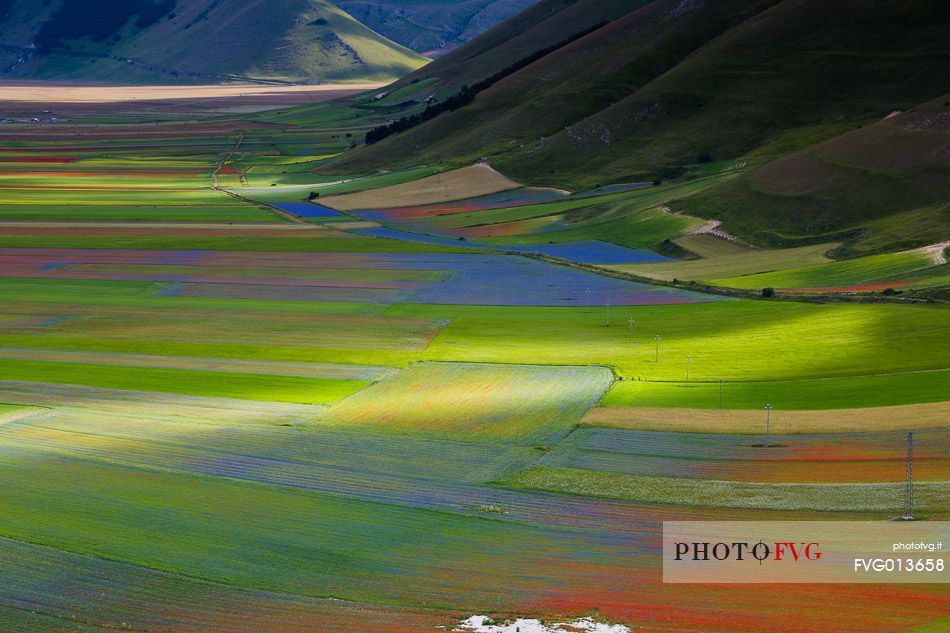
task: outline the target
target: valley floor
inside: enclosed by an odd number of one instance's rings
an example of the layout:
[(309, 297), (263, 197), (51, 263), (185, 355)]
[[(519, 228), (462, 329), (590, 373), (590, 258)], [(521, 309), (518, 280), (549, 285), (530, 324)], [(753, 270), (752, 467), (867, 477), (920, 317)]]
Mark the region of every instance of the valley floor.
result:
[[(950, 599), (941, 585), (739, 585), (664, 585), (659, 552), (663, 521), (698, 519), (891, 519), (902, 511), (906, 431), (915, 430), (918, 518), (945, 522), (950, 514), (950, 310), (912, 296), (911, 289), (940, 288), (946, 274), (930, 248), (840, 262), (826, 256), (834, 244), (773, 253), (702, 231), (705, 221), (669, 212), (664, 203), (736, 176), (730, 171), (658, 186), (643, 182), (580, 193), (523, 187), (482, 165), (451, 173), (432, 166), (321, 179), (313, 170), (387, 115), (372, 108), (317, 104), (301, 110), (220, 119), (180, 113), (143, 126), (146, 110), (84, 113), (68, 125), (0, 127), (0, 578), (0, 631), (451, 631), (473, 615), (566, 622), (585, 617), (634, 630), (696, 632), (938, 631), (946, 629)], [(829, 289), (884, 281), (907, 295), (866, 291), (861, 302)], [(690, 245), (708, 259), (682, 260)], [(779, 293), (762, 300), (765, 284)]]

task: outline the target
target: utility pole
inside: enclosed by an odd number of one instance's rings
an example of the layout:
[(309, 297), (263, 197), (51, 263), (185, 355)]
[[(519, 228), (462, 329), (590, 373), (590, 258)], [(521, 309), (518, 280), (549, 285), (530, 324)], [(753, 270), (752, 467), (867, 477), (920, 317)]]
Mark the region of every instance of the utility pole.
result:
[(772, 404), (765, 404), (766, 413), (765, 440), (765, 447), (768, 448), (770, 443), (769, 441), (770, 425), (770, 415), (772, 408)]
[(606, 308), (605, 327), (609, 327), (610, 325), (610, 317), (611, 303), (609, 299), (608, 299), (606, 303)]
[(914, 520), (913, 511), (913, 432), (908, 432), (907, 437), (906, 477), (904, 505), (904, 510), (901, 519), (906, 520)]
[(719, 383), (719, 409), (722, 409), (723, 405), (723, 379), (720, 378), (718, 381)]
[(686, 376), (686, 384), (688, 387), (689, 383), (689, 376), (691, 361), (691, 355), (687, 355)]
[(634, 344), (634, 334), (633, 336), (635, 320), (632, 316), (628, 320), (630, 338), (630, 342)]
[(654, 338), (656, 346), (655, 349), (655, 363), (658, 363), (659, 359), (659, 346), (660, 338), (661, 338), (659, 334), (657, 334)]

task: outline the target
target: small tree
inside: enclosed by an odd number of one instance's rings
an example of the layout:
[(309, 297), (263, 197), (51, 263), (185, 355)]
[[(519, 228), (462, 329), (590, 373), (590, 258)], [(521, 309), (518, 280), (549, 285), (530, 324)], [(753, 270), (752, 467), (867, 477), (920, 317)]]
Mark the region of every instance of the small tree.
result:
[(307, 201), (312, 201), (318, 198), (320, 194), (318, 193), (320, 192), (312, 191), (308, 194)]
[(774, 296), (774, 288), (770, 287), (767, 287), (762, 289), (762, 297), (766, 298), (770, 298)]

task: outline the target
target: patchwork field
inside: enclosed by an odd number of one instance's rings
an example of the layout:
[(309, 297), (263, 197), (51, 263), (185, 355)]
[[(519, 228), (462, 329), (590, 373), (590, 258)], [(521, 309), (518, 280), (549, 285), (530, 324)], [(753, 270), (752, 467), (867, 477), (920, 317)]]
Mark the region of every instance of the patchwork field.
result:
[[(918, 509), (923, 520), (946, 520), (948, 491), (950, 319), (945, 304), (771, 301), (738, 299), (600, 274), (596, 264), (659, 279), (702, 280), (745, 288), (829, 288), (907, 279), (939, 285), (944, 272), (932, 250), (831, 262), (828, 243), (781, 250), (753, 249), (703, 233), (704, 221), (670, 212), (664, 205), (735, 176), (731, 171), (663, 183), (632, 183), (575, 193), (522, 186), (482, 164), (453, 171), (441, 165), (327, 176), (315, 170), (400, 109), (397, 103), (365, 97), (253, 114), (251, 97), (236, 101), (126, 109), (78, 103), (70, 122), (4, 125), (0, 139), (0, 631), (282, 632), (450, 631), (472, 615), (569, 621), (585, 616), (639, 630), (733, 633), (901, 632), (937, 626), (950, 601), (940, 585), (763, 587), (754, 593), (723, 585), (662, 585), (659, 551), (664, 519), (891, 519), (901, 511), (905, 431), (915, 429)], [(772, 404), (770, 446), (764, 447), (764, 405)]]
[(345, 211), (360, 209), (370, 209), (382, 206), (411, 206), (456, 200), (463, 198), (485, 195), (516, 188), (517, 184), (492, 169), (486, 164), (479, 164), (467, 168), (430, 176), (402, 184), (396, 184), (363, 192), (347, 194), (325, 198), (323, 202), (332, 208)]
[(373, 425), (389, 430), (419, 430), (460, 437), (526, 441), (543, 444), (556, 443), (603, 394), (613, 379), (607, 368), (445, 363), (425, 363), (402, 371), (395, 377), (379, 383), (329, 409), (321, 419), (332, 425)]
[[(493, 244), (499, 247), (524, 247), (539, 252), (563, 243), (585, 243), (595, 240), (635, 249), (652, 248), (665, 241), (687, 233), (704, 223), (700, 219), (670, 213), (662, 205), (673, 198), (690, 195), (729, 177), (722, 175), (662, 186), (649, 183), (634, 183), (624, 186), (605, 187), (573, 194), (555, 189), (519, 188), (466, 199), (423, 205), (371, 208), (354, 211), (362, 217), (404, 230)], [(630, 263), (656, 260), (623, 258), (613, 259), (600, 257), (586, 263)]]

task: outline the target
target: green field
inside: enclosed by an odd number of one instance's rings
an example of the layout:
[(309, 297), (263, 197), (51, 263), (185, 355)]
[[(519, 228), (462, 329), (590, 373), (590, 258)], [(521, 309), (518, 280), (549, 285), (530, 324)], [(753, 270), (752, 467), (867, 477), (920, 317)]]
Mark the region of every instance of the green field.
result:
[[(244, 587), (319, 597), (330, 594), (397, 604), (412, 602), (412, 592), (429, 566), (426, 560), (410, 553), (420, 546), (438, 559), (460, 566), (465, 557), (531, 536), (530, 528), (472, 517), (352, 500), (315, 492), (177, 472), (166, 472), (26, 451), (21, 457), (5, 459), (0, 468), (8, 487), (0, 517), (4, 535), (111, 560), (117, 560), (178, 575)], [(432, 606), (450, 606), (442, 596)], [(373, 549), (361, 546), (367, 539), (377, 543)], [(378, 519), (382, 514), (388, 518), (382, 531)], [(398, 561), (401, 571), (384, 569)], [(261, 542), (272, 543), (270, 548), (257, 547)]]
[(716, 279), (715, 283), (728, 286), (747, 288), (773, 287), (778, 288), (821, 288), (846, 287), (878, 282), (885, 283), (892, 278), (928, 268), (934, 265), (932, 258), (926, 254), (917, 252), (907, 252), (867, 256), (855, 259), (789, 269), (781, 271), (764, 273), (737, 278)]
[[(722, 409), (760, 409), (768, 403), (781, 410), (808, 410), (889, 406), (927, 402), (943, 402), (950, 386), (950, 371), (941, 371), (803, 380), (781, 380), (765, 382), (724, 382), (722, 389)], [(601, 404), (612, 406), (669, 407), (714, 409), (720, 406), (720, 387), (718, 382), (661, 382), (626, 381), (614, 384)]]
[[(901, 483), (874, 484), (763, 484), (709, 480), (696, 480), (632, 475), (620, 473), (577, 469), (540, 467), (520, 472), (500, 482), (501, 485), (559, 493), (612, 498), (654, 503), (710, 507), (721, 507), (791, 511), (841, 512), (887, 512), (901, 494)], [(937, 513), (947, 511), (950, 484), (942, 483), (918, 484), (916, 491), (918, 506), (922, 512)]]
[(78, 385), (102, 388), (151, 391), (210, 397), (223, 397), (265, 401), (313, 404), (334, 402), (366, 386), (366, 382), (280, 376), (169, 369), (47, 362), (1, 360), (0, 365), (0, 380), (7, 380)]
[(676, 244), (700, 257), (705, 258), (723, 257), (729, 255), (739, 255), (749, 251), (749, 246), (722, 238), (708, 233), (699, 233), (676, 239)]
[[(426, 358), (441, 360), (456, 359), (462, 350), (468, 360), (483, 362), (516, 362), (525, 358), (552, 364), (580, 364), (591, 357), (614, 367), (624, 378), (684, 381), (688, 355), (691, 359), (691, 378), (696, 381), (735, 380), (779, 380), (843, 376), (861, 376), (924, 369), (945, 369), (949, 358), (941, 343), (950, 333), (950, 318), (941, 306), (774, 303), (755, 301), (725, 301), (701, 305), (612, 308), (610, 327), (605, 327), (606, 309), (454, 307), (395, 305), (386, 314), (451, 318), (451, 322), (427, 350)], [(633, 344), (629, 343), (628, 317), (636, 318)], [(660, 363), (655, 362), (654, 334), (660, 334)]]
[[(368, 425), (394, 431), (425, 431), (431, 434), (463, 438), (551, 443), (563, 436), (600, 397), (613, 379), (608, 369), (593, 367), (571, 367), (453, 363), (426, 363), (413, 366), (328, 410), (320, 421), (333, 425), (354, 426)], [(427, 394), (422, 401), (419, 394)]]

